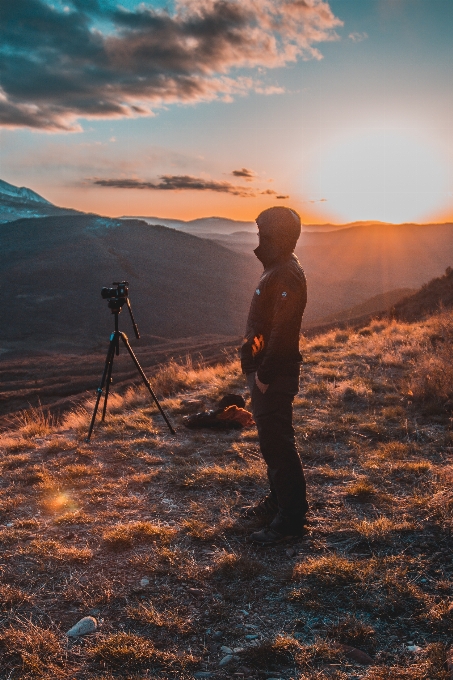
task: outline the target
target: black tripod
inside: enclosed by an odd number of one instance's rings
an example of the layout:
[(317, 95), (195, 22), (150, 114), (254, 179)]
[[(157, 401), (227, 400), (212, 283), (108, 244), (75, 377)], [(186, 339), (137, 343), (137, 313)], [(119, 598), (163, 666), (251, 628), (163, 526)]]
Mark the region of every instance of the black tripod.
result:
[(115, 354), (119, 356), (119, 339), (121, 338), (144, 382), (166, 423), (171, 433), (175, 435), (175, 431), (172, 426), (162, 408), (150, 384), (132, 349), (125, 333), (119, 331), (118, 326), (118, 317), (124, 304), (128, 307), (135, 335), (138, 340), (140, 336), (137, 325), (133, 316), (128, 294), (127, 282), (113, 283), (118, 287), (117, 289), (111, 288), (103, 288), (101, 292), (102, 297), (109, 300), (108, 305), (115, 317), (115, 329), (111, 336), (103, 373), (100, 385), (97, 391), (96, 401), (86, 441), (90, 440), (94, 425), (101, 397), (105, 385), (105, 394), (101, 421), (105, 420), (109, 391), (112, 378), (113, 363)]

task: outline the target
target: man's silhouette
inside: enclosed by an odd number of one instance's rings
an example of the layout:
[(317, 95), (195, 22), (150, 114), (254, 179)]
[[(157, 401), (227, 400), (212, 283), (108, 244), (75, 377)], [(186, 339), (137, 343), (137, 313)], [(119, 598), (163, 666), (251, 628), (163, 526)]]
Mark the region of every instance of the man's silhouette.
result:
[(272, 545), (288, 537), (302, 535), (308, 508), (304, 474), (296, 445), (292, 417), (293, 400), (298, 391), (301, 356), (299, 350), (300, 327), (307, 299), (306, 278), (294, 251), (301, 229), (300, 216), (294, 211), (285, 207), (273, 207), (262, 212), (256, 219), (259, 232), (259, 245), (254, 252), (263, 265), (264, 270), (252, 299), (241, 357), (242, 371), (246, 373), (252, 401), (252, 410), (257, 427), (261, 452), (267, 467), (270, 491), (257, 505), (246, 509), (242, 517), (260, 517), (270, 522), (268, 527), (251, 535), (252, 541)]

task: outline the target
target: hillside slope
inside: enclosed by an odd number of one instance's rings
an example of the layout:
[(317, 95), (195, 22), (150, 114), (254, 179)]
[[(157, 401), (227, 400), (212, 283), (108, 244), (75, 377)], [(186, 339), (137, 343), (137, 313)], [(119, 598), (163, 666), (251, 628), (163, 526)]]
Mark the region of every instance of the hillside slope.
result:
[(394, 318), (409, 321), (419, 320), (443, 309), (449, 309), (453, 307), (453, 271), (451, 267), (448, 267), (444, 275), (433, 279), (427, 283), (418, 291), (412, 295), (404, 298), (392, 307), (391, 313)]
[(453, 224), (423, 225), (367, 225), (325, 233), (302, 233), (296, 252), (306, 273), (309, 284), (309, 300), (305, 317), (305, 325), (318, 322), (320, 318), (357, 305), (376, 295), (400, 288), (418, 288), (431, 278), (439, 276), (453, 261)]
[[(212, 334), (233, 336), (242, 334), (251, 296), (260, 267), (254, 257), (232, 252), (214, 243), (164, 227), (153, 227), (138, 221), (124, 221), (81, 215), (22, 220), (0, 225), (0, 262), (3, 314), (7, 322), (0, 327), (1, 348), (20, 347), (31, 349), (71, 349), (92, 348), (107, 339), (113, 324), (112, 316), (100, 294), (101, 288), (121, 279), (129, 280), (132, 305), (141, 334), (169, 338)], [(127, 311), (123, 311), (120, 318), (122, 329), (132, 335)]]
[(325, 317), (319, 321), (319, 325), (342, 323), (348, 321), (353, 321), (358, 318), (368, 315), (371, 315), (388, 310), (392, 306), (416, 292), (412, 289), (406, 288), (401, 288), (374, 296), (368, 300), (360, 304)]
[[(248, 393), (237, 362), (197, 370), (168, 363), (154, 379), (157, 392), (178, 433), (172, 437), (144, 390), (111, 393), (105, 425), (97, 423), (90, 443), (85, 441), (93, 401), (66, 416), (61, 423), (50, 422), (39, 409), (24, 415), (0, 441), (0, 539), (2, 567), (0, 637), (0, 680), (74, 680), (155, 679), (167, 680), (297, 678), (307, 680), (449, 680), (445, 665), (447, 653), (451, 654), (453, 606), (451, 544), (453, 498), (452, 477), (453, 318), (451, 314), (412, 325), (387, 319), (367, 335), (335, 331), (306, 343), (301, 393), (295, 400), (296, 435), (305, 469), (310, 507), (306, 536), (266, 549), (252, 545), (248, 537), (258, 524), (241, 519), (241, 508), (257, 501), (266, 492), (267, 480), (254, 426), (240, 431), (187, 430), (183, 426), (182, 415), (214, 406), (222, 393)], [(84, 616), (93, 616), (96, 633), (70, 640), (65, 633)], [(443, 349), (430, 342), (441, 331), (446, 335)]]
[[(308, 302), (304, 320), (304, 327), (321, 324), (327, 316), (339, 321), (346, 309), (346, 316), (351, 316), (348, 311), (355, 306), (370, 303), (373, 313), (394, 304), (395, 300), (390, 298), (388, 304), (372, 299), (400, 289), (417, 289), (430, 279), (439, 275), (452, 264), (453, 252), (453, 224), (432, 224), (424, 225), (408, 224), (396, 225), (370, 222), (353, 225), (342, 225), (341, 229), (323, 232), (303, 230), (295, 251), (306, 273), (308, 282)], [(212, 239), (236, 252), (252, 253), (258, 242), (255, 230), (230, 232), (222, 234), (206, 231), (202, 237)], [(354, 310), (352, 316), (357, 316)]]

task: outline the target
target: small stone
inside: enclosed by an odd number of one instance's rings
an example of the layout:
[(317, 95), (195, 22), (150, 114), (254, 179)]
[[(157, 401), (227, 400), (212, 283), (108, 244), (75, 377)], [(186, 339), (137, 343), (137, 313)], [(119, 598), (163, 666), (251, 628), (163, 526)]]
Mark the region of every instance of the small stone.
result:
[(230, 655), (232, 655), (233, 654), (233, 650), (230, 648), (226, 646), (222, 646), (220, 650), (223, 654)]
[(202, 596), (204, 595), (204, 591), (202, 589), (196, 588), (190, 588), (188, 589), (191, 594), (197, 596)]
[(247, 640), (254, 640), (258, 638), (260, 636), (256, 634), (248, 634), (250, 635), (246, 635), (245, 638)]
[(224, 656), (219, 663), (219, 666), (222, 667), (227, 665), (233, 661), (234, 656), (231, 654)]
[(407, 645), (407, 648), (409, 652), (416, 653), (420, 652), (423, 649), (419, 646), (414, 644), (410, 645), (411, 644)]
[(207, 672), (201, 671), (199, 672), (195, 672), (194, 674), (194, 678), (208, 678), (212, 676), (213, 675), (212, 672)]
[(288, 548), (286, 551), (286, 555), (290, 558), (294, 556), (296, 553), (296, 551), (292, 548)]
[(244, 610), (240, 610), (240, 612), (246, 616), (249, 616), (250, 614), (250, 612), (246, 610), (242, 609)]
[(95, 618), (91, 616), (87, 616), (78, 621), (74, 626), (67, 631), (66, 635), (69, 637), (75, 637), (84, 635), (92, 633), (96, 631), (98, 626), (97, 622)]
[(149, 581), (150, 582), (148, 578), (145, 577), (140, 580), (140, 585), (141, 587), (145, 587), (149, 585)]
[(243, 648), (239, 647), (238, 648), (234, 648), (233, 650), (234, 654), (239, 654), (243, 652), (244, 650)]
[(223, 635), (223, 631), (222, 631), (219, 630), (214, 632), (213, 637), (217, 639), (221, 638)]

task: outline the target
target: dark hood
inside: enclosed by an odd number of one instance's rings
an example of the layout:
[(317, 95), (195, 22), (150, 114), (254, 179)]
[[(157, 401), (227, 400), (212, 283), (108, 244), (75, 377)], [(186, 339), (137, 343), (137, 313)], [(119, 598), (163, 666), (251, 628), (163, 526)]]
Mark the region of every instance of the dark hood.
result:
[(283, 206), (275, 206), (264, 211), (255, 219), (259, 230), (259, 246), (254, 250), (255, 256), (261, 261), (265, 268), (276, 261), (290, 256), (294, 251), (296, 244), (301, 232), (301, 223), (299, 215), (291, 209)]

